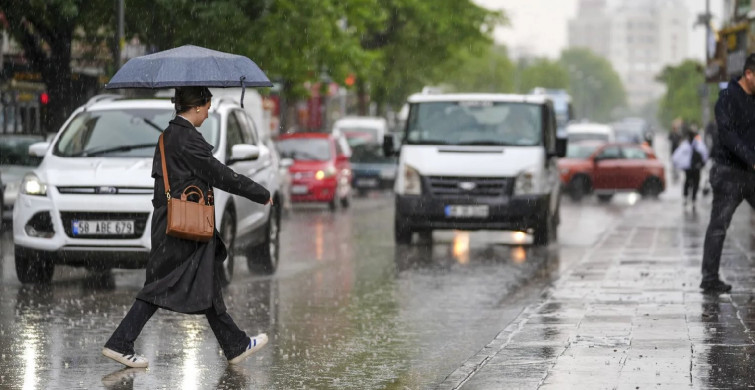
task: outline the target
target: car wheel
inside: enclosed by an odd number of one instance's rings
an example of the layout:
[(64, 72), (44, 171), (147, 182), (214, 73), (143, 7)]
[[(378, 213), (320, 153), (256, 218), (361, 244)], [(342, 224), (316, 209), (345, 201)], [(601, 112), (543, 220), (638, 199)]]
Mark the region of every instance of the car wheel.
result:
[(48, 283), (52, 280), (55, 264), (41, 252), (16, 245), (14, 246), (15, 258), (15, 265), (17, 276), (20, 282), (25, 283)]
[(338, 200), (337, 196), (334, 196), (334, 198), (328, 202), (328, 206), (331, 211), (335, 211), (337, 210)]
[(425, 242), (432, 242), (433, 238), (433, 230), (419, 230), (418, 233), (420, 241)]
[(403, 221), (403, 217), (400, 214), (396, 213), (394, 219), (394, 236), (396, 244), (410, 244), (412, 239), (413, 232), (407, 223)]
[(614, 195), (612, 194), (601, 194), (597, 195), (599, 201), (605, 203), (607, 203), (611, 201)]
[(655, 177), (650, 177), (645, 180), (642, 186), (640, 192), (643, 197), (655, 199), (659, 196), (663, 189), (662, 183), (659, 178)]
[(583, 176), (575, 176), (571, 181), (569, 187), (569, 195), (572, 200), (578, 202), (582, 200), (589, 190), (589, 182), (587, 178)]
[(274, 206), (270, 208), (270, 213), (266, 229), (266, 237), (265, 242), (253, 248), (249, 256), (247, 256), (248, 266), (250, 271), (267, 274), (273, 274), (277, 269), (279, 262), (280, 236), (280, 210), (278, 206)]
[(220, 234), (222, 239), (226, 246), (228, 257), (222, 262), (217, 265), (220, 281), (223, 286), (230, 284), (231, 280), (232, 280), (235, 266), (235, 246), (236, 230), (235, 217), (232, 209), (228, 208), (224, 211), (221, 221)]

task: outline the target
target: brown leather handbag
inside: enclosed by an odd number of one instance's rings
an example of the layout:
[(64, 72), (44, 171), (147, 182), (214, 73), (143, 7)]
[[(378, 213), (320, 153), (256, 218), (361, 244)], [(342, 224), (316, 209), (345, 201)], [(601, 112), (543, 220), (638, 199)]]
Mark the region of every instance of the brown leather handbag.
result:
[[(212, 189), (208, 190), (208, 200), (198, 186), (192, 185), (185, 188), (180, 199), (171, 198), (166, 165), (166, 157), (164, 149), (163, 135), (160, 135), (159, 144), (161, 155), (163, 177), (167, 200), (167, 219), (166, 234), (170, 236), (188, 240), (206, 242), (213, 238), (214, 233), (215, 219)], [(187, 200), (188, 196), (199, 196), (198, 203)]]

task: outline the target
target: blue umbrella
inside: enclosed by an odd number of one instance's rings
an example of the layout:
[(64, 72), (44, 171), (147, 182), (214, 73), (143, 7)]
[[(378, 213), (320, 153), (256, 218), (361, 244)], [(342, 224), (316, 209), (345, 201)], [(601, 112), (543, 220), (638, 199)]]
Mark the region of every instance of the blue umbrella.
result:
[(272, 83), (257, 65), (247, 57), (216, 51), (191, 45), (186, 45), (180, 47), (131, 59), (115, 74), (107, 85), (105, 89), (134, 88), (146, 88), (153, 89), (192, 86), (219, 87), (242, 87), (242, 107), (245, 87), (273, 87)]

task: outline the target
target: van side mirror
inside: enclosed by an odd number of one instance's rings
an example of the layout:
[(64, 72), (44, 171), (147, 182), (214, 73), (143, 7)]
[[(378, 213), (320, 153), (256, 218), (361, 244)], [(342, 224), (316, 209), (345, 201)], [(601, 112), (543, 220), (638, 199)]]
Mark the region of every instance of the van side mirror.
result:
[(562, 158), (566, 156), (568, 143), (568, 138), (556, 138), (556, 156), (560, 158)]
[(395, 155), (396, 153), (396, 148), (394, 142), (394, 138), (392, 134), (389, 134), (384, 136), (382, 147), (383, 149), (383, 153), (386, 157), (390, 157)]

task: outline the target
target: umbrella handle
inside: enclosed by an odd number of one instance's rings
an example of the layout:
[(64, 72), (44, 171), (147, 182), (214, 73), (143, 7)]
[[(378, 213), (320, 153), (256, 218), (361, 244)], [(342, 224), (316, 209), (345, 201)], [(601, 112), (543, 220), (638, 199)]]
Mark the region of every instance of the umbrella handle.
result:
[(241, 94), (241, 98), (240, 103), (242, 108), (244, 107), (244, 103), (245, 87), (244, 83), (245, 77), (246, 76), (241, 76), (240, 78), (240, 82), (242, 91)]

